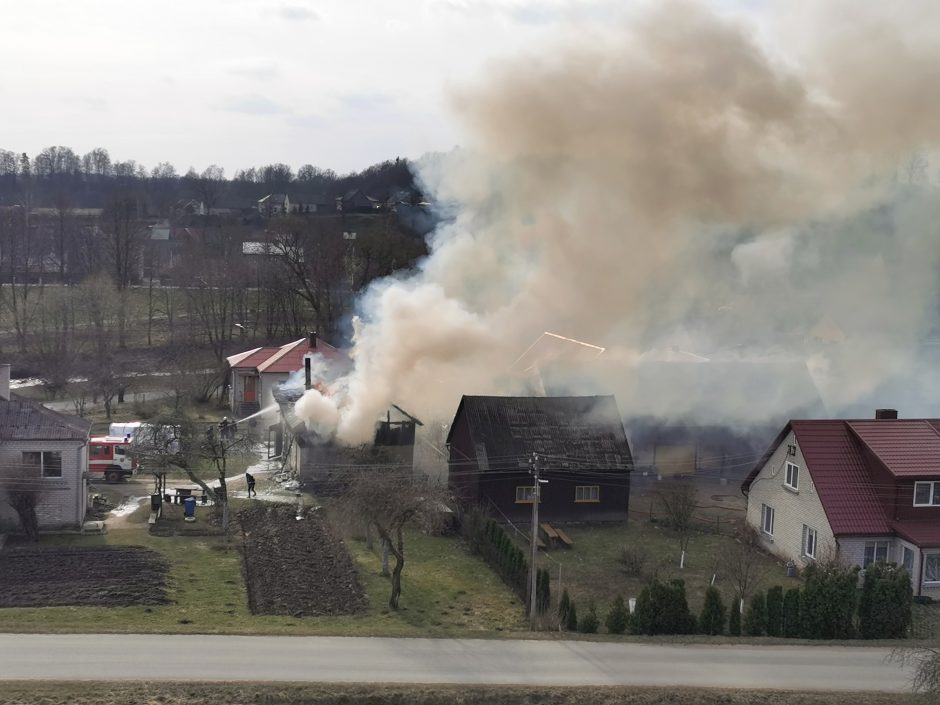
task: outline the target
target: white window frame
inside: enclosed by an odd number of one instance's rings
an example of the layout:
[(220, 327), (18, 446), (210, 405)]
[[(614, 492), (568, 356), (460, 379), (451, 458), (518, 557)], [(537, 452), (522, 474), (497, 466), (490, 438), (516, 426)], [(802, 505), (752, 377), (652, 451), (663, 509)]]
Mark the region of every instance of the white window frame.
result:
[[(798, 491), (799, 483), (800, 466), (793, 462), (787, 461), (785, 467), (784, 486), (794, 491)], [(792, 472), (792, 479), (791, 476), (791, 470)]]
[[(914, 563), (916, 555), (914, 549), (906, 545), (902, 544), (901, 547), (901, 567), (913, 578)], [(907, 556), (910, 556), (910, 561), (907, 560)]]
[(599, 495), (600, 485), (588, 485), (584, 486), (575, 486), (575, 503), (596, 503), (600, 502)]
[(818, 549), (818, 531), (807, 525), (803, 525), (802, 556), (815, 560)]
[[(913, 506), (918, 507), (933, 507), (940, 506), (940, 482), (936, 481), (917, 481), (914, 483), (913, 502)], [(918, 486), (928, 486), (928, 501), (925, 503), (917, 501)]]
[[(44, 479), (61, 479), (63, 475), (62, 451), (22, 451), (22, 461), (24, 466), (26, 465), (36, 467), (39, 471), (40, 477)], [(58, 455), (58, 474), (48, 474), (47, 467), (51, 468), (55, 467), (56, 463), (47, 463), (46, 458), (47, 454), (54, 454)], [(32, 455), (39, 454), (39, 464), (26, 461), (27, 454)]]
[[(767, 504), (761, 504), (761, 531), (765, 534), (772, 537), (774, 533), (775, 510)], [(767, 527), (768, 521), (769, 516), (769, 531)]]
[[(887, 563), (890, 559), (890, 540), (884, 539), (868, 541), (865, 544), (863, 554), (863, 569), (874, 563), (881, 562)], [(884, 545), (884, 555), (883, 559), (878, 559), (878, 548)], [(867, 555), (869, 547), (872, 547), (872, 560), (868, 562)]]
[[(924, 584), (935, 585), (940, 584), (940, 553), (934, 553), (930, 554), (925, 554), (923, 561), (923, 572)], [(931, 562), (936, 562), (937, 566), (932, 577), (928, 577), (928, 567)]]
[(534, 485), (525, 485), (521, 486), (516, 486), (516, 490), (515, 502), (529, 504), (533, 502), (535, 490)]

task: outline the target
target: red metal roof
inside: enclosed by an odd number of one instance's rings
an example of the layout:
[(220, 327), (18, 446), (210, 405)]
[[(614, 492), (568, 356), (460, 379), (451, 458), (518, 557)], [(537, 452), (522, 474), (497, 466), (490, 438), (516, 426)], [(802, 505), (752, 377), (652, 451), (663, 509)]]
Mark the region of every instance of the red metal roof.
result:
[(844, 421), (791, 421), (790, 426), (793, 430), (834, 535), (875, 535), (892, 533), (881, 503), (875, 493), (861, 447)]
[(265, 347), (250, 351), (247, 357), (244, 353), (228, 358), (233, 369), (257, 369), (259, 373), (290, 373), (303, 369), (304, 365), (303, 359), (305, 355), (312, 352), (323, 356), (329, 361), (347, 367), (350, 363), (349, 357), (342, 351), (320, 339), (316, 340), (316, 348), (309, 348), (309, 339), (305, 337), (279, 347)]
[(886, 516), (884, 507), (875, 492), (874, 481), (864, 452), (867, 447), (896, 477), (932, 476), (940, 477), (940, 421), (933, 419), (910, 420), (880, 419), (876, 420), (793, 420), (788, 423), (743, 483), (742, 488), (745, 494), (774, 451), (792, 429), (833, 532), (836, 536), (910, 534), (910, 539), (921, 546), (940, 544), (940, 527), (937, 523), (893, 522)]
[(932, 521), (906, 521), (902, 522), (894, 522), (893, 527), (896, 534), (922, 548), (935, 548), (940, 547), (940, 522)]
[(280, 347), (263, 347), (251, 352), (248, 356), (243, 358), (236, 363), (232, 365), (233, 369), (255, 368), (281, 349)]
[(847, 424), (864, 445), (868, 447), (892, 474), (897, 477), (940, 476), (940, 434), (931, 422), (924, 420), (908, 420), (872, 420), (847, 422)]

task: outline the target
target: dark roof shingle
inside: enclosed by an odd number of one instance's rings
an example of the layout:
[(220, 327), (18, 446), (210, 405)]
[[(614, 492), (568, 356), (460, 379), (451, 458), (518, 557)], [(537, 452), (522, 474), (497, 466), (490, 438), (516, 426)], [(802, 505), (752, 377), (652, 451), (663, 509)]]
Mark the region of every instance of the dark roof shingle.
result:
[(27, 440), (87, 440), (92, 425), (91, 421), (63, 414), (47, 408), (36, 402), (13, 395), (9, 401), (0, 399), (0, 441)]

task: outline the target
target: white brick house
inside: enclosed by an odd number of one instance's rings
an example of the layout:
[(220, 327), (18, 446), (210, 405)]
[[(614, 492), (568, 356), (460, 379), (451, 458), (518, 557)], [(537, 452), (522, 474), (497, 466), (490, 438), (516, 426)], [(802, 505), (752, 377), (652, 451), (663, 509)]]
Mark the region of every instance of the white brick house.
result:
[(784, 559), (792, 559), (802, 566), (824, 557), (835, 557), (863, 568), (875, 561), (896, 562), (910, 572), (915, 594), (940, 598), (940, 420), (898, 420), (893, 410), (880, 410), (876, 420), (789, 421), (741, 487), (748, 499), (747, 522), (758, 531), (767, 549)]
[(10, 395), (10, 365), (0, 365), (0, 530), (19, 530), (19, 519), (6, 500), (11, 489), (26, 487), (39, 491), (37, 515), (40, 530), (50, 530), (80, 528), (83, 524), (88, 504), (86, 470), (90, 421), (65, 415), (46, 408), (37, 402)]

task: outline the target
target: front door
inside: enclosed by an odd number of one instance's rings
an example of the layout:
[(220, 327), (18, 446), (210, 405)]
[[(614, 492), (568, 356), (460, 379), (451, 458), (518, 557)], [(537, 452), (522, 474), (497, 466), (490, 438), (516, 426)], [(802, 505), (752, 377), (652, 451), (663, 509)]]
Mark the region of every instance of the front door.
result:
[(253, 376), (246, 376), (244, 379), (244, 389), (243, 400), (246, 402), (256, 402), (256, 391), (257, 377)]

